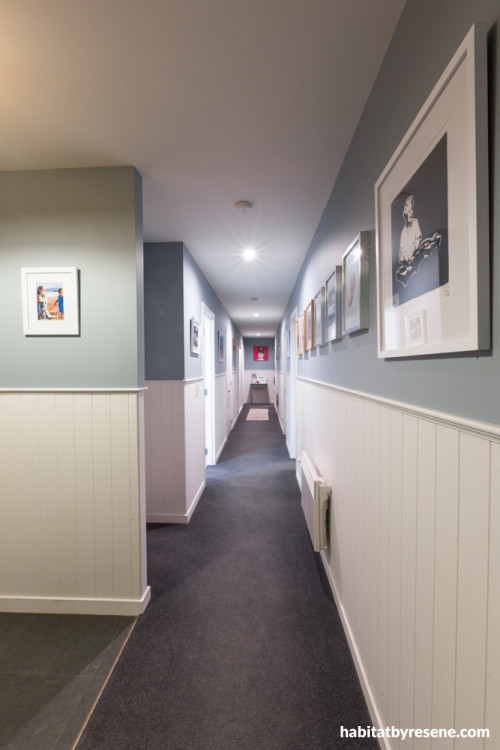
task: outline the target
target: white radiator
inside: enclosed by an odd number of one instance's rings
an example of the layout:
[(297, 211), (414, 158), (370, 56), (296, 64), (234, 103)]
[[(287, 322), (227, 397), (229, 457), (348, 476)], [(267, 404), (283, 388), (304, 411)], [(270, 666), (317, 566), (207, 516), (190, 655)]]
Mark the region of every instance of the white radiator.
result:
[(331, 488), (318, 473), (314, 465), (305, 452), (301, 453), (301, 502), (314, 550), (318, 552), (327, 547), (327, 513), (331, 492)]

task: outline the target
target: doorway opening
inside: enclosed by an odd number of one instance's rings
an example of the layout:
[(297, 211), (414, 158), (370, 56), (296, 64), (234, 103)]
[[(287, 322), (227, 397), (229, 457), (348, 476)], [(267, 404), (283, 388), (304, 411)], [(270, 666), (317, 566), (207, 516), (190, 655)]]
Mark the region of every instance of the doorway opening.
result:
[(215, 464), (215, 353), (214, 314), (206, 305), (202, 303), (202, 320), (203, 332), (202, 347), (203, 369), (204, 395), (205, 439), (205, 466)]

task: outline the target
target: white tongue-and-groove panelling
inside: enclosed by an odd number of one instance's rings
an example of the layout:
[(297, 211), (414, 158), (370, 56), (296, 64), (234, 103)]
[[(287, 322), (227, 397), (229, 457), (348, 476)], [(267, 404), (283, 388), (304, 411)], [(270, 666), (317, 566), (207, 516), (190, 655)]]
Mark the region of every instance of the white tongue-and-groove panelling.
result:
[(187, 381), (148, 381), (145, 399), (146, 503), (148, 522), (163, 523), (188, 523), (205, 486), (205, 465), (204, 452), (205, 446), (204, 423), (203, 379)]
[[(304, 449), (333, 488), (330, 521), (330, 547), (321, 554), (337, 601), (371, 713), (379, 726), (472, 729), (488, 727), (492, 737), (500, 737), (500, 490), (500, 430), (497, 426), (465, 420), (300, 378), (297, 382), (297, 456)], [(385, 740), (387, 749), (453, 747), (453, 740)], [(488, 740), (460, 739), (460, 748), (489, 748)]]
[(106, 614), (140, 614), (149, 600), (149, 588), (146, 584), (145, 520), (145, 495), (143, 461), (140, 436), (143, 429), (143, 393), (140, 389), (116, 390), (2, 391), (0, 397), (0, 482), (2, 501), (0, 505), (0, 611)]
[[(188, 523), (205, 488), (205, 422), (203, 377), (191, 380), (147, 381), (145, 401), (146, 501), (147, 521), (153, 523)], [(235, 385), (235, 373), (221, 373), (214, 378), (215, 420), (214, 426), (216, 459), (220, 456), (228, 435), (237, 417), (240, 406)]]

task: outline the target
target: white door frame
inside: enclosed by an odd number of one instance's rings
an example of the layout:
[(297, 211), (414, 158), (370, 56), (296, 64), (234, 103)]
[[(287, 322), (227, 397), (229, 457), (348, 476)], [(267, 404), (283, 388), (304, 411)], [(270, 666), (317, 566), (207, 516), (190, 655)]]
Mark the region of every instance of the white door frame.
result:
[(205, 442), (205, 466), (215, 464), (215, 323), (215, 315), (202, 301), (202, 351), (203, 361), (202, 363), (204, 394)]
[(297, 308), (295, 308), (290, 317), (290, 378), (289, 387), (286, 392), (288, 397), (287, 403), (286, 426), (286, 437), (287, 446), (290, 458), (296, 458), (296, 428), (297, 420), (296, 397), (297, 360), (296, 341)]

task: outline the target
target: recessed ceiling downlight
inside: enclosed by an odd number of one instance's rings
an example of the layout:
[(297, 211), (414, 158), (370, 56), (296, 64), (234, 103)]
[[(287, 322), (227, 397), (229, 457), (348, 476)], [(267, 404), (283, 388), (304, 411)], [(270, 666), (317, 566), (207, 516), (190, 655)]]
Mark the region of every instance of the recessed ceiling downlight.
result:
[(249, 248), (243, 251), (243, 258), (246, 260), (254, 260), (256, 256), (256, 253), (254, 249)]

